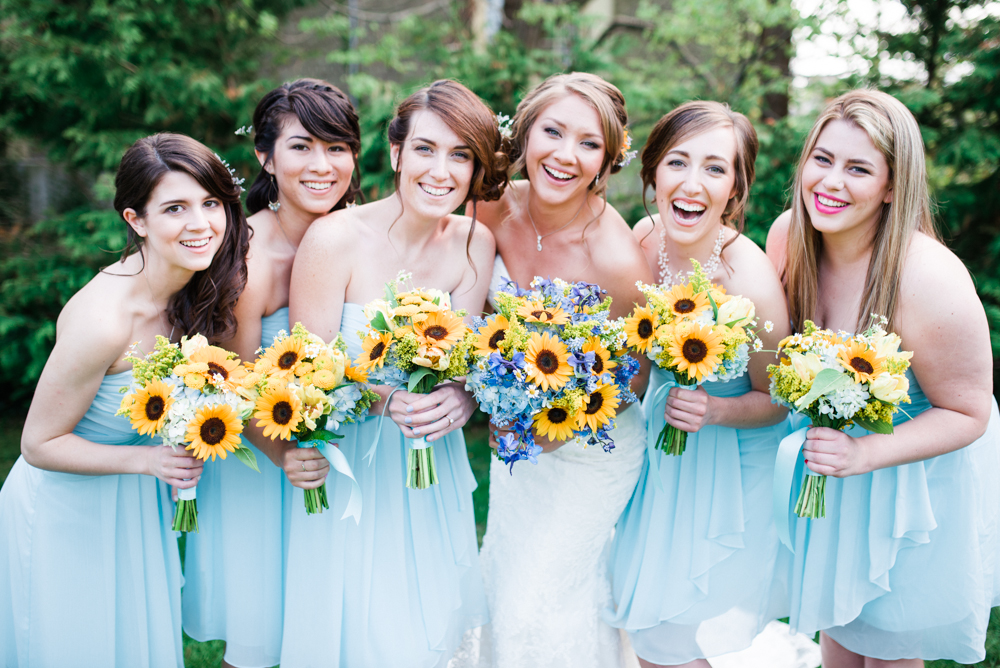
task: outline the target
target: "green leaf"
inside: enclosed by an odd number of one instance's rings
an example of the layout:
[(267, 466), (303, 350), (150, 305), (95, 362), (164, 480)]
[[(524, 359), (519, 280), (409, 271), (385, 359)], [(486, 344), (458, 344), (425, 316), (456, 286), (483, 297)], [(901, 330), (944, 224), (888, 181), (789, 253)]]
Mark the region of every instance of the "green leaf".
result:
[(707, 295), (713, 310), (713, 319), (717, 322), (718, 320), (719, 310), (717, 305), (710, 291), (705, 292)]
[(388, 325), (382, 312), (378, 312), (375, 317), (371, 321), (371, 325), (373, 329), (383, 333), (389, 333), (391, 330)]
[(893, 426), (891, 422), (880, 421), (873, 421), (869, 420), (863, 416), (859, 415), (852, 418), (853, 421), (859, 426), (871, 432), (879, 434), (893, 434)]
[(411, 373), (408, 383), (408, 391), (412, 393), (424, 394), (428, 394), (437, 383), (437, 374), (433, 371), (423, 367)]
[(821, 397), (851, 386), (854, 382), (850, 376), (833, 369), (823, 369), (816, 376), (809, 392), (795, 402), (796, 408), (804, 409)]
[(317, 429), (312, 435), (311, 440), (331, 441), (337, 439), (344, 438), (344, 436), (328, 430), (322, 429)]
[(237, 458), (244, 464), (258, 473), (260, 472), (257, 463), (255, 455), (252, 450), (246, 447), (239, 447), (234, 452)]

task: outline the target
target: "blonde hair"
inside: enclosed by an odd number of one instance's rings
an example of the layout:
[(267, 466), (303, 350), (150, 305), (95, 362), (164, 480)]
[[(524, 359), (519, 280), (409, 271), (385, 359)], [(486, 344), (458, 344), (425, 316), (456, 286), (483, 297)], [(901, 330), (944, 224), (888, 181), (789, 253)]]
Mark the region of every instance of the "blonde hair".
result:
[(828, 105), (814, 125), (805, 143), (795, 175), (785, 263), (781, 277), (788, 301), (790, 318), (796, 330), (801, 331), (805, 320), (815, 317), (818, 298), (818, 260), (822, 250), (822, 236), (811, 224), (802, 191), (802, 179), (804, 166), (815, 148), (820, 132), (833, 120), (847, 121), (866, 133), (889, 167), (889, 184), (892, 190), (892, 201), (883, 205), (872, 243), (872, 250), (856, 324), (856, 331), (864, 329), (873, 313), (888, 317), (888, 330), (893, 329), (901, 275), (909, 243), (918, 231), (939, 239), (931, 214), (923, 143), (917, 122), (906, 107), (890, 95), (874, 90), (859, 89), (843, 94)]

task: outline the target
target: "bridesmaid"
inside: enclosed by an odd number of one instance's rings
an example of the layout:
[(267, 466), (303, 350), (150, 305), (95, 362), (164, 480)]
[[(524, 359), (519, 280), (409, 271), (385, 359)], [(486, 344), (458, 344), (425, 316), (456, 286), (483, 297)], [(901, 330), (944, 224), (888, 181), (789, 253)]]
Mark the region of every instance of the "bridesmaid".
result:
[[(855, 90), (829, 103), (807, 138), (794, 183), (792, 207), (775, 221), (768, 238), (768, 254), (781, 273), (793, 326), (800, 330), (806, 318), (834, 330), (857, 332), (866, 328), (872, 313), (888, 317), (887, 329), (902, 336), (902, 349), (914, 351), (908, 389), (912, 403), (897, 415), (894, 435), (810, 428), (803, 453), (810, 469), (826, 476), (826, 518), (793, 522), (794, 563), (791, 572), (791, 625), (809, 634), (821, 629), (824, 667), (923, 666), (923, 659), (950, 659), (964, 664), (982, 660), (990, 607), (999, 603), (997, 528), (1000, 510), (1000, 419), (992, 395), (992, 362), (987, 319), (964, 264), (938, 240), (930, 212), (924, 154), (919, 127), (910, 112), (894, 98), (878, 91)], [(800, 461), (793, 488), (798, 491), (802, 474)]]
[[(772, 517), (772, 478), (777, 445), (785, 433), (785, 409), (770, 402), (766, 367), (774, 355), (754, 354), (746, 375), (728, 382), (706, 382), (692, 390), (675, 386), (670, 375), (654, 367), (645, 406), (649, 421), (647, 438), (652, 445), (665, 422), (689, 433), (686, 452), (674, 457), (652, 447), (647, 454), (658, 465), (659, 485), (647, 460), (634, 495), (618, 523), (612, 554), (612, 578), (617, 609), (610, 623), (626, 630), (643, 666), (683, 666), (709, 668), (708, 658), (746, 648), (769, 621), (785, 614), (771, 591), (779, 544)], [(789, 330), (785, 300), (778, 277), (762, 249), (741, 234), (758, 145), (756, 133), (746, 117), (717, 102), (687, 102), (662, 118), (654, 128), (641, 155), (643, 188), (653, 187), (659, 213), (639, 221), (633, 230), (662, 286), (676, 285), (687, 277), (688, 257), (699, 260), (711, 280), (753, 301), (759, 323), (775, 322), (772, 332), (760, 331), (765, 348), (773, 350)]]
[[(632, 493), (642, 464), (644, 433), (640, 409), (623, 402), (617, 413), (613, 452), (538, 439), (545, 451), (536, 465), (520, 464), (512, 472), (499, 460), (492, 461), (488, 528), (481, 555), (493, 624), (486, 636), (492, 648), (492, 665), (518, 667), (563, 665), (609, 667), (625, 661), (619, 632), (602, 621), (601, 610), (611, 604), (606, 552), (614, 525)], [(624, 97), (616, 87), (591, 73), (555, 74), (527, 94), (517, 109), (513, 122), (511, 173), (522, 176), (497, 203), (483, 207), (483, 221), (493, 231), (498, 249), (492, 285), (508, 277), (525, 287), (536, 276), (597, 283), (612, 297), (611, 317), (624, 316), (643, 298), (634, 283), (654, 280), (641, 250), (623, 218), (605, 199), (610, 176), (622, 168), (627, 118)], [(632, 387), (641, 392), (648, 376), (645, 362)]]
[[(231, 458), (208, 467), (199, 485), (201, 533), (187, 535), (183, 611), (184, 630), (195, 640), (226, 639), (225, 667), (258, 668), (279, 663), (284, 592), (285, 524), (286, 499), (291, 495), (291, 485), (317, 487), (330, 469), (318, 451), (264, 438), (259, 430), (248, 426), (249, 446), (259, 454), (262, 450), (276, 466), (262, 466), (259, 474)], [(360, 149), (360, 131), (357, 114), (345, 94), (329, 83), (311, 78), (283, 84), (263, 97), (253, 115), (256, 154), (262, 167), (247, 196), (249, 223), (253, 231), (247, 263), (248, 283), (236, 306), (238, 330), (225, 346), (245, 359), (253, 359), (258, 347), (268, 347), (279, 330), (289, 331), (288, 295), (292, 264), (299, 244), (313, 220), (355, 201), (359, 191), (355, 160)]]
[[(360, 524), (339, 518), (351, 490), (336, 479), (329, 486), (331, 512), (307, 517), (299, 491), (293, 499), (281, 665), (285, 668), (304, 666), (352, 666), (445, 667), (466, 631), (485, 623), (487, 615), (478, 558), (472, 495), (475, 485), (461, 429), (477, 406), (461, 383), (447, 383), (424, 396), (375, 385), (382, 397), (363, 424), (346, 426), (337, 444), (352, 467), (364, 495)], [(412, 285), (451, 293), (453, 309), (465, 308), (471, 316), (482, 313), (495, 249), (491, 233), (472, 219), (451, 213), (463, 205), (496, 199), (506, 186), (506, 161), (496, 120), (484, 103), (461, 84), (444, 79), (414, 93), (400, 104), (388, 132), (396, 192), (385, 199), (327, 216), (309, 228), (295, 262), (291, 281), (290, 316), (327, 341), (342, 332), (354, 358), (363, 351), (357, 333), (367, 321), (361, 307), (384, 294), (384, 285), (404, 270), (412, 274)], [(424, 436), (434, 445), (440, 483), (424, 491), (405, 488), (407, 438)], [(379, 446), (372, 462), (363, 457), (375, 441)], [(387, 399), (389, 419), (380, 417)]]
[(120, 262), (103, 270), (70, 300), (59, 315), (55, 345), (38, 383), (22, 434), (22, 452), (0, 492), (0, 663), (5, 666), (101, 666), (182, 667), (180, 591), (182, 579), (175, 535), (170, 529), (173, 509), (169, 484), (181, 490), (196, 485), (203, 470), (199, 461), (133, 431), (127, 418), (114, 416), (123, 397), (119, 391), (131, 381), (131, 365), (124, 358), (135, 341), (140, 351), (150, 352), (159, 334), (177, 341), (183, 335), (204, 334), (212, 343), (229, 339), (237, 327), (233, 309), (247, 278), (245, 261), (249, 232), (239, 199), (240, 190), (221, 161), (205, 146), (185, 136), (164, 133), (139, 140), (125, 153), (117, 173), (114, 206), (127, 224), (127, 245)]

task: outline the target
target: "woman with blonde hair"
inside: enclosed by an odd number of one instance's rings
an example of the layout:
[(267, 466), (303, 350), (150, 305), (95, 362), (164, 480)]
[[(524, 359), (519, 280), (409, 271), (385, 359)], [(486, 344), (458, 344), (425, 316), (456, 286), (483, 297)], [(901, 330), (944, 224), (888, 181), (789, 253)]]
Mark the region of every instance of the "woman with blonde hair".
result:
[[(1000, 602), (997, 533), (1000, 510), (1000, 420), (992, 393), (992, 362), (987, 319), (965, 265), (938, 240), (930, 210), (923, 145), (916, 119), (897, 99), (878, 91), (856, 90), (838, 97), (827, 106), (809, 135), (796, 172), (792, 205), (774, 224), (768, 237), (768, 253), (781, 275), (794, 328), (800, 331), (806, 318), (830, 329), (857, 332), (865, 329), (873, 316), (887, 318), (886, 329), (902, 337), (902, 349), (913, 351), (908, 379), (911, 404), (902, 406), (892, 435), (810, 428), (803, 451), (806, 467), (827, 477), (825, 519), (792, 519), (791, 625), (809, 634), (819, 631), (826, 667), (923, 666), (923, 659), (949, 659), (968, 664), (982, 660), (990, 607)], [(800, 460), (792, 486), (797, 489), (803, 473)]]
[[(483, 662), (502, 667), (546, 666), (605, 667), (622, 664), (624, 655), (619, 632), (601, 620), (601, 610), (611, 602), (606, 552), (613, 527), (634, 488), (643, 459), (644, 428), (640, 408), (622, 403), (612, 437), (616, 447), (609, 453), (598, 447), (536, 438), (546, 452), (538, 457), (538, 466), (520, 465), (511, 473), (499, 460), (492, 462), (488, 526), (481, 555), (493, 626), (484, 633)], [(510, 175), (521, 174), (498, 202), (480, 208), (483, 222), (493, 231), (497, 247), (492, 289), (508, 278), (525, 287), (536, 275), (597, 284), (613, 298), (611, 317), (625, 316), (642, 297), (634, 283), (653, 279), (641, 250), (623, 218), (605, 201), (609, 177), (621, 169), (626, 148), (626, 100), (615, 86), (590, 73), (554, 74), (526, 95), (513, 118)], [(645, 367), (633, 383), (640, 393), (647, 378)]]

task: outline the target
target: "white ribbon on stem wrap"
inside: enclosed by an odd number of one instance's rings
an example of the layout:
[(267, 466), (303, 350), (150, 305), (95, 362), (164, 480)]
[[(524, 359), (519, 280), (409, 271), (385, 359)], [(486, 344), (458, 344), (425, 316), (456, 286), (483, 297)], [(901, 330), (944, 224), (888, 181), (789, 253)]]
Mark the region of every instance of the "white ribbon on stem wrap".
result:
[(349, 516), (355, 518), (355, 523), (359, 525), (362, 508), (362, 496), (360, 487), (345, 456), (335, 444), (331, 448), (332, 441), (313, 440), (301, 443), (300, 447), (316, 447), (335, 470), (350, 479), (352, 485), (349, 500), (341, 519), (345, 519)]
[(197, 486), (185, 489), (177, 489), (177, 499), (180, 501), (188, 501), (196, 499), (196, 492)]
[(415, 439), (408, 439), (411, 449), (418, 450), (425, 449), (430, 446), (425, 437), (420, 437)]
[[(776, 526), (780, 540), (790, 551), (795, 552), (791, 542), (789, 518), (791, 514), (790, 508), (793, 480), (797, 463), (806, 438), (806, 434), (811, 427), (806, 426), (786, 436), (780, 443), (776, 459), (773, 483), (773, 512)], [(820, 475), (805, 467), (805, 474), (816, 476)]]

